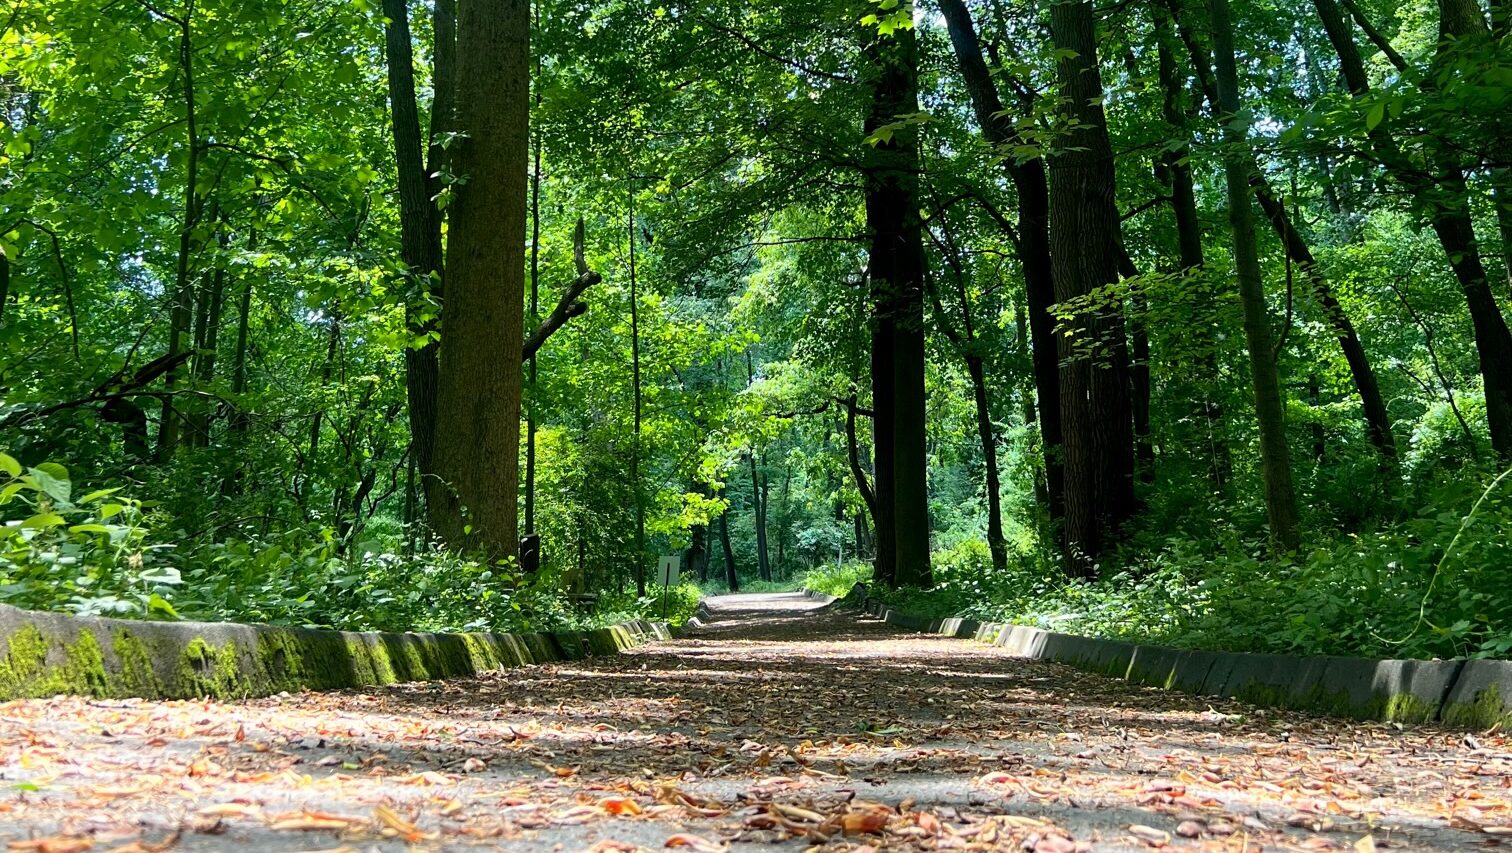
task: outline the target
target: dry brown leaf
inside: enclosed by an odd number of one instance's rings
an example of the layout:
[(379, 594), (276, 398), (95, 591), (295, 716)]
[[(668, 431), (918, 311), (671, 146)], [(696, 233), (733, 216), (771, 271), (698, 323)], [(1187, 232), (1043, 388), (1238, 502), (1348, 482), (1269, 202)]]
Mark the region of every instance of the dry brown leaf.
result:
[(87, 839), (57, 836), (8, 842), (8, 850), (14, 853), (82, 853), (89, 850), (93, 847), (93, 842)]
[(686, 848), (694, 853), (722, 853), (727, 849), (726, 845), (716, 843), (696, 835), (685, 833), (679, 833), (668, 837), (664, 843), (665, 848)]
[(841, 829), (846, 834), (880, 834), (886, 827), (888, 820), (888, 814), (878, 811), (850, 811), (841, 816)]

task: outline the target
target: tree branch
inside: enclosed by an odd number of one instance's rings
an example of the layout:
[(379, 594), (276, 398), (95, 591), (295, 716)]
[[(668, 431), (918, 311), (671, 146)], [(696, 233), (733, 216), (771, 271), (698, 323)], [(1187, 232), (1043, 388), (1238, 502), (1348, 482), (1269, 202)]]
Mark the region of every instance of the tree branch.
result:
[(553, 310), (525, 340), (522, 353), (522, 363), (534, 356), (548, 338), (573, 318), (587, 312), (588, 304), (577, 299), (589, 288), (603, 280), (600, 274), (587, 267), (584, 251), (584, 223), (581, 217), (577, 224), (574, 236), (574, 261), (579, 275), (564, 293)]

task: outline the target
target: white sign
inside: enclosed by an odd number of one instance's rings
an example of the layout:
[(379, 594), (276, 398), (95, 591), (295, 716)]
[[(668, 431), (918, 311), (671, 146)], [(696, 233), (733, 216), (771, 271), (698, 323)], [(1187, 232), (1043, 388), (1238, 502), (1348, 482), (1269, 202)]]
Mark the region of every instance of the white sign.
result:
[(658, 569), (658, 582), (665, 587), (669, 587), (678, 583), (679, 577), (680, 555), (664, 555), (659, 558)]

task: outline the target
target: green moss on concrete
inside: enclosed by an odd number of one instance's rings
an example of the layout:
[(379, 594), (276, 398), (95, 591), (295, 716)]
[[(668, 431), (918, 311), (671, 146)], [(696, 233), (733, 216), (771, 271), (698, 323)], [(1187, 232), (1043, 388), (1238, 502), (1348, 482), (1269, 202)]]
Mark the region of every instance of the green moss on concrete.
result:
[(1512, 709), (1508, 708), (1500, 694), (1499, 686), (1493, 682), (1487, 689), (1480, 691), (1473, 702), (1455, 702), (1445, 704), (1441, 712), (1441, 719), (1446, 723), (1458, 727), (1481, 730), (1491, 728), (1497, 724), (1512, 721)]
[(155, 655), (142, 638), (124, 629), (115, 632), (112, 642), (116, 665), (110, 693), (117, 696), (163, 695), (164, 688), (154, 666)]
[(230, 640), (217, 648), (200, 637), (195, 637), (185, 647), (180, 655), (176, 669), (177, 679), (177, 692), (184, 695), (209, 698), (241, 698), (250, 694), (249, 685), (244, 678), (236, 644)]
[(47, 670), (48, 642), (38, 629), (29, 625), (14, 633), (7, 643), (4, 656), (0, 658), (0, 691), (9, 696), (35, 696), (34, 687)]
[(0, 657), (0, 697), (42, 697), (65, 693), (99, 696), (110, 696), (111, 685), (99, 643), (91, 632), (84, 631), (72, 642), (63, 647), (63, 662), (59, 666), (50, 661), (53, 643), (35, 626), (27, 626), (12, 634), (7, 643), (4, 655)]
[(304, 689), (337, 689), (464, 676), (500, 668), (583, 656), (586, 651), (607, 656), (666, 634), (650, 623), (611, 626), (590, 632), (564, 632), (559, 635), (354, 633), (254, 626), (145, 623), (126, 620), (74, 618), (58, 614), (27, 613), (0, 604), (0, 700), (65, 694), (111, 697), (234, 699)]

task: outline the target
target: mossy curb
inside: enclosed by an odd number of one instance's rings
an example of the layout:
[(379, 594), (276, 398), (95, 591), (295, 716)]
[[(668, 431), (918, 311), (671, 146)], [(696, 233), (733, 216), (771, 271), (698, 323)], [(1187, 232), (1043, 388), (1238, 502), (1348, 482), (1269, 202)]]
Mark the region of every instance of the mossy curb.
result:
[(591, 631), (520, 635), (493, 633), (431, 634), (313, 630), (227, 623), (146, 622), (27, 611), (0, 604), (0, 700), (74, 694), (108, 698), (245, 698), (306, 689), (323, 690), (472, 676), (485, 671), (544, 662), (612, 654), (649, 642), (672, 638), (666, 626), (638, 620)]
[(1237, 698), (1253, 704), (1358, 719), (1415, 722), (1437, 721), (1460, 728), (1477, 729), (1512, 725), (1512, 662), (1485, 660), (1381, 660), (1328, 656), (1296, 656), (1187, 650), (1063, 634), (1025, 626), (927, 618), (898, 611), (875, 599), (866, 599), (862, 611), (904, 629), (954, 637), (967, 637), (1004, 648), (1011, 655), (1054, 661), (1141, 684), (1189, 693)]

